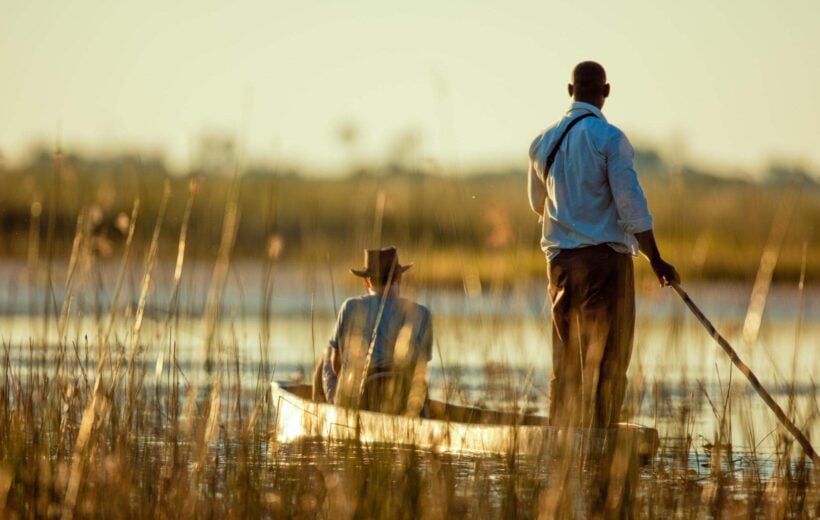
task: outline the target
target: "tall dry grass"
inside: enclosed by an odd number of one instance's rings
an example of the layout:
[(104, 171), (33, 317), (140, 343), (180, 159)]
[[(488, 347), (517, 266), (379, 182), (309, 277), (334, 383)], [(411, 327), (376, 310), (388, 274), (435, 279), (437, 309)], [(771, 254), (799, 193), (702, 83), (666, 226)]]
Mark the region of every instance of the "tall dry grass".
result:
[[(679, 378), (684, 398), (669, 396), (668, 386), (637, 371), (629, 395), (628, 410), (650, 409), (670, 424), (657, 457), (647, 466), (604, 476), (594, 457), (559, 451), (539, 458), (445, 455), (405, 448), (307, 441), (280, 445), (269, 437), (274, 411), (267, 391), (269, 378), (276, 377), (276, 359), (269, 359), (269, 319), (259, 332), (259, 368), (250, 382), (241, 368), (240, 341), (221, 296), (230, 279), (237, 248), (259, 260), (263, 283), (256, 290), (268, 319), (276, 287), (273, 266), (296, 243), (293, 261), (310, 262), (323, 271), (331, 261), (357, 261), (340, 252), (364, 246), (376, 234), (408, 240), (428, 263), (456, 264), (455, 275), (420, 270), (419, 285), (455, 279), (478, 305), (485, 296), (510, 298), (503, 286), (529, 262), (536, 232), (527, 235), (523, 210), (504, 209), (515, 233), (511, 247), (473, 259), (469, 247), (483, 248), (488, 234), (466, 194), (473, 190), (481, 205), (506, 199), (507, 180), (466, 182), (429, 179), (358, 180), (234, 179), (223, 194), (220, 182), (203, 181), (198, 186), (171, 179), (165, 191), (98, 209), (100, 201), (82, 194), (100, 186), (69, 187), (77, 200), (62, 195), (66, 180), (59, 159), (52, 174), (51, 196), (24, 203), (27, 218), (26, 269), (31, 290), (45, 292), (44, 306), (31, 314), (39, 322), (26, 343), (3, 340), (0, 355), (0, 512), (8, 517), (173, 517), (440, 518), (581, 517), (599, 514), (627, 517), (738, 517), (810, 518), (820, 516), (820, 490), (815, 472), (783, 431), (763, 432), (753, 419), (751, 397), (730, 377), (715, 396), (688, 373), (666, 375)], [(530, 369), (523, 374), (488, 366), (484, 400), (523, 409), (542, 398)], [(161, 303), (162, 336), (146, 337), (141, 333), (159, 262), (170, 257), (174, 266), (170, 301)], [(186, 308), (182, 282), (190, 254), (207, 258), (214, 264), (202, 316)], [(196, 381), (178, 364), (179, 318), (199, 320), (204, 376)], [(774, 434), (777, 450), (764, 456), (732, 448), (730, 427), (740, 424), (749, 447)], [(706, 441), (695, 423), (696, 411), (708, 403), (720, 425)], [(446, 373), (444, 394), (452, 400), (467, 399), (457, 365)], [(682, 349), (682, 315), (674, 315), (669, 325), (670, 348)], [(100, 265), (113, 262), (118, 266), (113, 288), (101, 287)], [(809, 430), (819, 413), (815, 407), (803, 411), (801, 427)], [(115, 241), (104, 223), (113, 212), (120, 216)], [(497, 316), (479, 311), (476, 318), (498, 331)], [(444, 202), (455, 200), (468, 209), (439, 214)], [(438, 250), (453, 235), (462, 251)], [(72, 231), (64, 229), (59, 213), (73, 214)], [(111, 296), (86, 305), (79, 305), (97, 291)], [(339, 214), (352, 215), (352, 229), (336, 222)], [(351, 192), (364, 208), (348, 206)], [(371, 219), (379, 213), (382, 224), (375, 231)], [(340, 237), (355, 237), (336, 249)], [(148, 177), (138, 183), (156, 187)], [(247, 215), (265, 215), (256, 222)]]

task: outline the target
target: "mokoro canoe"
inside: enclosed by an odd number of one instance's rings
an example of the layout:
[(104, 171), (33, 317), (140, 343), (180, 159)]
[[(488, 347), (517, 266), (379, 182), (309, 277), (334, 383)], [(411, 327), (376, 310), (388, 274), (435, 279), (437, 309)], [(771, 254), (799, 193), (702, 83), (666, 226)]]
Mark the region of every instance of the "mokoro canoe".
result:
[(499, 412), (461, 406), (429, 400), (429, 418), (414, 418), (346, 408), (311, 401), (311, 385), (273, 381), (271, 385), (272, 399), (275, 410), (275, 419), (272, 435), (278, 442), (289, 442), (309, 438), (321, 438), (331, 440), (358, 440), (365, 444), (382, 443), (413, 446), (440, 452), (511, 454), (541, 456), (555, 443), (568, 440), (575, 445), (592, 442), (614, 434), (618, 447), (627, 449), (643, 460), (653, 457), (658, 447), (658, 434), (655, 429), (638, 425), (623, 423), (612, 429), (559, 428), (548, 425), (547, 418), (542, 416)]

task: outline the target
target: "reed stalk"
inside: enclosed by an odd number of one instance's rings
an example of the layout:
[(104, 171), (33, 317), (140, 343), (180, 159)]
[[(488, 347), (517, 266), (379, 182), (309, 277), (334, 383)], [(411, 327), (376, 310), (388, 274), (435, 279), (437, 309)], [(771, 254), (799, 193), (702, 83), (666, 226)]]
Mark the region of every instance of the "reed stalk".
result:
[(761, 256), (742, 330), (743, 338), (747, 345), (751, 347), (757, 340), (774, 271), (799, 198), (799, 192), (794, 191), (786, 196), (779, 209), (772, 224), (768, 238)]
[(213, 361), (212, 357), (213, 343), (215, 338), (223, 293), (229, 272), (231, 255), (235, 241), (239, 224), (240, 212), (238, 201), (240, 182), (240, 177), (238, 171), (234, 176), (227, 196), (219, 247), (211, 278), (211, 283), (207, 299), (204, 322), (205, 328), (204, 344), (205, 356), (205, 370), (210, 378), (213, 371)]
[(144, 270), (137, 307), (131, 332), (128, 367), (128, 383), (126, 401), (125, 419), (129, 424), (131, 421), (132, 405), (136, 391), (135, 380), (137, 369), (136, 365), (140, 335), (142, 330), (145, 307), (152, 284), (153, 276), (159, 245), (159, 238), (164, 221), (168, 203), (171, 193), (170, 185), (166, 182), (163, 194), (145, 262)]

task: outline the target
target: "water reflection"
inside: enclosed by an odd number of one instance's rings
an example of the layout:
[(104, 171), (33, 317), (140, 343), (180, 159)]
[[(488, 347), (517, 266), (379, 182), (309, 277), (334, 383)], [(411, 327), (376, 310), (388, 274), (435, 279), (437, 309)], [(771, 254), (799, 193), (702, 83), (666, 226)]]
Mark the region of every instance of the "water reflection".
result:
[[(407, 508), (433, 516), (476, 516), (482, 518), (534, 517), (547, 511), (570, 513), (574, 517), (585, 517), (602, 509), (596, 472), (600, 471), (600, 462), (590, 457), (579, 457), (567, 465), (567, 460), (553, 454), (542, 457), (512, 457), (491, 455), (443, 454), (396, 446), (314, 441), (297, 442), (272, 447), (273, 485), (279, 501), (295, 496), (291, 506), (296, 511), (315, 510), (338, 513), (344, 519), (366, 511), (369, 515), (387, 517), (421, 517), (391, 508)], [(652, 464), (637, 468), (635, 486), (621, 497), (620, 510), (629, 517), (650, 504), (656, 513), (684, 513), (696, 516), (707, 512), (705, 494), (711, 493), (716, 481), (708, 459), (696, 454), (666, 450)], [(723, 506), (734, 503), (742, 509), (749, 507), (748, 501), (762, 498), (766, 480), (773, 470), (764, 460), (760, 465), (762, 481), (752, 467), (752, 459), (736, 453), (737, 460), (723, 463), (720, 481)], [(762, 504), (751, 503), (752, 510)], [(801, 471), (794, 465), (793, 472)]]
[[(640, 287), (636, 336), (627, 403), (631, 420), (658, 428), (662, 439), (691, 438), (686, 457), (708, 457), (706, 446), (715, 441), (724, 406), (730, 406), (728, 434), (735, 453), (752, 450), (762, 467), (777, 448), (776, 421), (731, 364), (670, 292)], [(458, 291), (416, 289), (414, 297), (434, 310), (437, 337), (430, 378), (432, 398), (503, 410), (517, 408), (525, 399), (531, 412), (546, 413), (546, 383), (551, 368), (549, 322), (543, 311), (543, 287), (533, 283), (513, 293), (467, 295)], [(305, 380), (333, 327), (334, 309), (330, 288), (314, 280), (314, 299), (301, 290), (303, 280), (280, 273), (276, 295), (268, 308), (248, 292), (259, 280), (262, 270), (239, 265), (236, 276), (238, 282), (227, 286), (217, 341), (227, 387), (240, 386), (246, 393), (267, 385), (268, 379)], [(758, 343), (746, 346), (740, 342), (740, 333), (749, 289), (736, 285), (689, 289), (698, 302), (784, 408), (790, 404), (801, 426), (810, 422), (810, 435), (820, 439), (820, 424), (807, 420), (817, 412), (816, 374), (820, 372), (820, 357), (812, 346), (820, 340), (820, 289), (807, 290), (801, 339), (796, 338), (797, 293), (794, 287), (778, 286), (772, 290)], [(168, 313), (163, 304), (169, 284), (162, 283), (164, 272), (160, 269), (142, 329), (139, 356), (144, 385), (159, 393), (167, 391), (173, 361), (183, 386), (201, 387), (208, 381), (203, 358), (204, 329), (200, 315), (210, 270), (193, 264), (185, 282), (178, 315)], [(14, 282), (15, 267), (5, 263), (0, 270), (5, 276), (5, 298), (0, 299), (0, 341), (17, 371), (33, 369), (48, 372), (57, 356), (57, 328), (54, 315), (44, 319), (45, 298), (53, 298), (55, 309), (61, 306), (61, 288), (51, 293)], [(96, 342), (108, 318), (104, 308), (111, 296), (104, 291), (77, 295), (65, 327), (70, 363), (92, 382), (98, 357)], [(115, 322), (113, 338), (126, 345), (131, 332), (128, 306), (123, 304), (124, 314)], [(102, 282), (115, 276), (112, 270), (102, 266)]]

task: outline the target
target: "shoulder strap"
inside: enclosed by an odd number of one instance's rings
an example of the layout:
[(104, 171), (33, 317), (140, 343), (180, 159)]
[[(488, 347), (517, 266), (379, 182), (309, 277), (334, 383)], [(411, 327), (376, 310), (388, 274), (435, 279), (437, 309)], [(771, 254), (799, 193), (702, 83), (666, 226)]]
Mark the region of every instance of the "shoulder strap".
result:
[(587, 113), (578, 117), (570, 122), (565, 129), (557, 141), (547, 159), (544, 174), (545, 180), (549, 173), (552, 165), (556, 157), (558, 151), (564, 139), (568, 133), (577, 123), (586, 118), (596, 116), (592, 113)]

